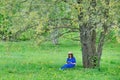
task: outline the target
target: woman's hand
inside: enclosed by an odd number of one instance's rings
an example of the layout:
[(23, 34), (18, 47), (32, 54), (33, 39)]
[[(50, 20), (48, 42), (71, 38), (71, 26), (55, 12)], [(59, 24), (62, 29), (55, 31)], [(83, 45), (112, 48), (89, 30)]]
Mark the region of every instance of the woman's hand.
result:
[(77, 63), (68, 62), (65, 64), (75, 64)]
[(75, 63), (70, 63), (73, 64), (77, 64)]

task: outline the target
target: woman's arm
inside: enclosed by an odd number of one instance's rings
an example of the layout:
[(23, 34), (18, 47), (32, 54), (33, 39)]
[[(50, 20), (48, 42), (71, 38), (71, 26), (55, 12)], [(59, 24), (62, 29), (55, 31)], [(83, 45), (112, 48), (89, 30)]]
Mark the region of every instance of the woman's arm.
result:
[(77, 64), (75, 63), (70, 63), (73, 64)]
[(73, 58), (71, 64), (76, 64), (76, 60), (77, 59)]

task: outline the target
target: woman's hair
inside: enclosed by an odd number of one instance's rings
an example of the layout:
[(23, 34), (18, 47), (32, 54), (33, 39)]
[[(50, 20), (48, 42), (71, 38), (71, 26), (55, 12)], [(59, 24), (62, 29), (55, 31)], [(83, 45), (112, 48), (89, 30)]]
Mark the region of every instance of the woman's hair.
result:
[(68, 58), (70, 58), (70, 54), (72, 59), (73, 57), (73, 53), (72, 52), (68, 52)]

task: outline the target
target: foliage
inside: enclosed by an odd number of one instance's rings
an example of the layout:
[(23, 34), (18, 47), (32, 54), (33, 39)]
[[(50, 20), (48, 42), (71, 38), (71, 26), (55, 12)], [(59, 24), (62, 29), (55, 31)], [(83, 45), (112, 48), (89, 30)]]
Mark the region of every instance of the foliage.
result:
[[(3, 39), (3, 36), (8, 37), (8, 40), (28, 40), (35, 39), (39, 45), (39, 42), (46, 40), (51, 40), (51, 37), (52, 35), (58, 37), (58, 38), (64, 35), (64, 36), (70, 39), (73, 39), (74, 41), (74, 36), (72, 37), (68, 37), (68, 35), (69, 35), (73, 34), (71, 32), (75, 33), (74, 32), (78, 34), (79, 30), (79, 22), (81, 25), (82, 24), (89, 21), (89, 16), (88, 16), (90, 11), (87, 10), (90, 4), (89, 5), (89, 1), (83, 0), (83, 4), (77, 4), (77, 0), (69, 0), (69, 3), (68, 0), (33, 0), (35, 1), (29, 0), (15, 0), (17, 1), (11, 0), (5, 0), (7, 1), (1, 0), (0, 3), (0, 32), (5, 33), (1, 35), (1, 39)], [(118, 26), (117, 24), (120, 19), (119, 14), (119, 7), (120, 5), (118, 0), (114, 1), (115, 0), (110, 0), (109, 13), (110, 18), (107, 24), (111, 25), (115, 25)], [(96, 2), (98, 3), (96, 9), (95, 16), (91, 15), (92, 16), (90, 21), (94, 22), (91, 25), (100, 21), (100, 17), (101, 19), (101, 23), (100, 23), (96, 26), (100, 27), (102, 26), (104, 19), (103, 11), (104, 13), (105, 11), (105, 7), (106, 9), (109, 8), (105, 5), (105, 1), (101, 1)], [(84, 8), (83, 13), (84, 13), (84, 17), (80, 23), (78, 20), (78, 14), (80, 13), (80, 9), (83, 7)], [(57, 30), (59, 34), (57, 35), (51, 34), (54, 33), (54, 29), (58, 29)], [(98, 28), (98, 30), (101, 30), (101, 28)], [(78, 41), (79, 39), (79, 35), (77, 39)], [(75, 35), (75, 39), (76, 41), (76, 37)], [(113, 24), (114, 22), (116, 24)], [(100, 15), (102, 16), (97, 16)], [(27, 33), (30, 32), (32, 33)], [(67, 36), (65, 36), (66, 35), (67, 33)], [(93, 10), (92, 8), (91, 10)], [(111, 23), (112, 21), (113, 23)], [(28, 38), (27, 36), (28, 34)], [(114, 15), (115, 14), (117, 15)], [(29, 36), (30, 35), (32, 36)]]

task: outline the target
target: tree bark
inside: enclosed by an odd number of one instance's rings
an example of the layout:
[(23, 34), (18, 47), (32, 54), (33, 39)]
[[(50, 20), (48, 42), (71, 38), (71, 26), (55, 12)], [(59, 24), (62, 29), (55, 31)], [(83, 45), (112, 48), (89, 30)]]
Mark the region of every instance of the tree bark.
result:
[(97, 49), (98, 62), (97, 64), (99, 64), (96, 66), (100, 67), (100, 62), (103, 48), (104, 42), (105, 37), (108, 30), (108, 25), (107, 27), (106, 23), (104, 23), (103, 28), (103, 32), (100, 33), (100, 35)]
[[(94, 28), (91, 20), (92, 18), (93, 11), (96, 11), (92, 9), (95, 9), (96, 5), (96, 0), (92, 0), (91, 3), (91, 5), (88, 9), (89, 13), (88, 17), (89, 15), (89, 20), (88, 21), (83, 23), (82, 25), (79, 25), (80, 33), (80, 38), (82, 50), (82, 57), (83, 67), (86, 68), (95, 68), (97, 65), (97, 60), (98, 56), (97, 58), (96, 45), (96, 28)], [(78, 16), (79, 21), (81, 22), (84, 16), (84, 12), (83, 14), (82, 9), (80, 9), (80, 12)], [(79, 5), (80, 4), (82, 3), (82, 0), (77, 0)]]
[(82, 50), (82, 55), (83, 67), (86, 68), (92, 68), (96, 67), (97, 63), (96, 65), (97, 59), (96, 61), (97, 56), (96, 49), (96, 31), (93, 29), (92, 31), (92, 27), (88, 26), (85, 24), (83, 25), (85, 26), (80, 26), (80, 38)]

